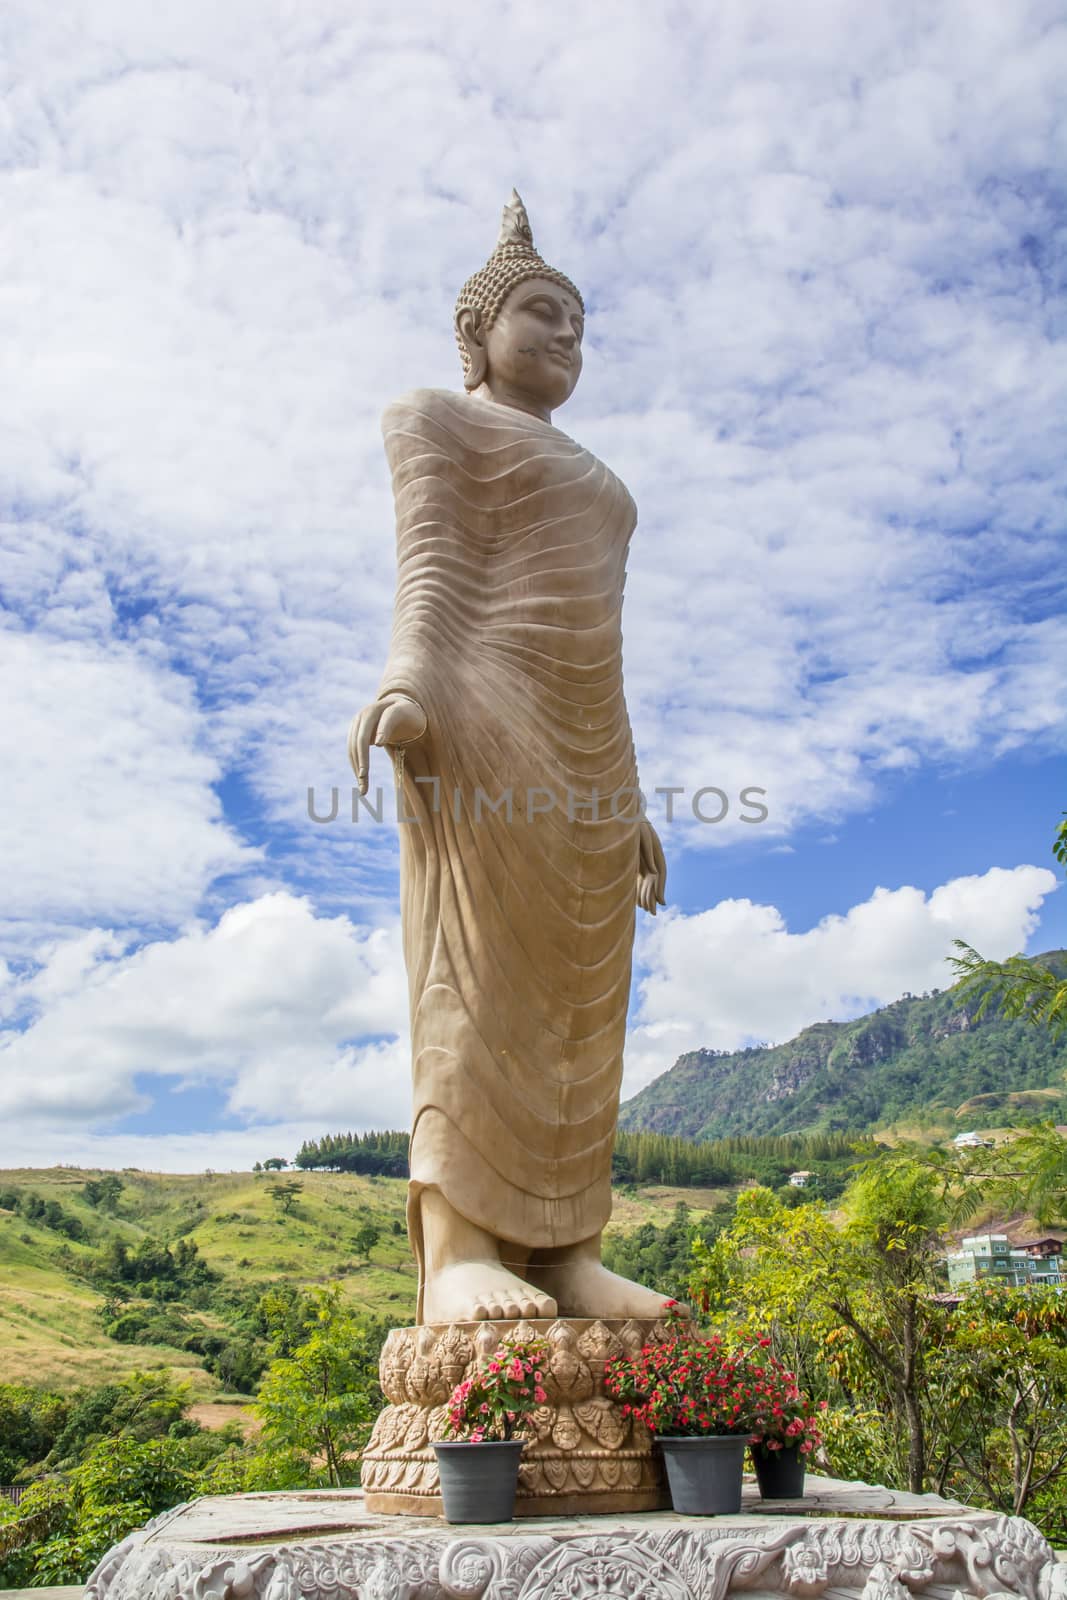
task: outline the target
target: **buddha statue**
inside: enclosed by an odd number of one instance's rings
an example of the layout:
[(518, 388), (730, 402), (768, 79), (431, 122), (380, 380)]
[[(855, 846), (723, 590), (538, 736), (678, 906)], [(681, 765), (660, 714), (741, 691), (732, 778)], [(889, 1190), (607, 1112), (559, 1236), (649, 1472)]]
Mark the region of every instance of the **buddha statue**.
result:
[(348, 750), (361, 792), (366, 793), (372, 744), (392, 753), (406, 824), (400, 830), (402, 924), (409, 985), (414, 1095), (408, 1222), (419, 1269), (419, 1323), (526, 1317), (656, 1317), (664, 1297), (607, 1271), (601, 1261), (601, 1233), (611, 1214), (611, 1161), (618, 1110), (636, 907), (654, 915), (664, 896), (666, 870), (660, 842), (643, 812), (623, 687), (621, 618), (626, 558), (637, 515), (627, 488), (596, 457), (553, 426), (552, 415), (572, 395), (581, 370), (584, 305), (577, 287), (537, 254), (524, 205), (513, 192), (496, 249), (460, 292), (454, 321), (464, 370), (464, 392), (418, 389), (387, 408), (382, 425), (396, 504), (398, 576), (390, 653), (378, 695), (353, 721)]

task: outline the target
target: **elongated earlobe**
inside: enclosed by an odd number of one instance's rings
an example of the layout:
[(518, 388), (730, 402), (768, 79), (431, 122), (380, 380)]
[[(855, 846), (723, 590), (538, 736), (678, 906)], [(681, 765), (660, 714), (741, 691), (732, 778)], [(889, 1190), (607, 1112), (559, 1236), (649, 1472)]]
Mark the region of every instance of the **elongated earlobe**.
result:
[(487, 374), (487, 354), (481, 327), (482, 319), (481, 314), (477, 309), (465, 308), (456, 315), (456, 328), (458, 339), (464, 358), (464, 384), (467, 391), (472, 391), (481, 385)]

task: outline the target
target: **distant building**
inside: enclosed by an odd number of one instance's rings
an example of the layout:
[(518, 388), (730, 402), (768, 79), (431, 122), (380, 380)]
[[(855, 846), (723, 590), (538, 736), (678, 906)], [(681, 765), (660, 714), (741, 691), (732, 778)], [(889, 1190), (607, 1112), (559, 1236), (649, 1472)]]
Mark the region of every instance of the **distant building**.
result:
[(1028, 1255), (1037, 1259), (1049, 1259), (1063, 1255), (1063, 1241), (1050, 1237), (1030, 1241), (1019, 1241), (1014, 1248), (1023, 1251)]
[(953, 1147), (958, 1150), (973, 1148), (981, 1148), (992, 1147), (990, 1143), (980, 1138), (976, 1131), (967, 1131), (959, 1134), (953, 1139)]
[(791, 1186), (802, 1188), (806, 1187), (815, 1175), (809, 1171), (796, 1171), (791, 1174), (788, 1181)]
[(955, 1289), (970, 1283), (991, 1279), (1012, 1287), (1045, 1286), (1062, 1287), (1065, 1281), (1062, 1260), (1062, 1244), (1057, 1240), (1045, 1239), (1013, 1247), (1005, 1234), (988, 1234), (962, 1239), (959, 1250), (947, 1256), (946, 1261), (950, 1286)]

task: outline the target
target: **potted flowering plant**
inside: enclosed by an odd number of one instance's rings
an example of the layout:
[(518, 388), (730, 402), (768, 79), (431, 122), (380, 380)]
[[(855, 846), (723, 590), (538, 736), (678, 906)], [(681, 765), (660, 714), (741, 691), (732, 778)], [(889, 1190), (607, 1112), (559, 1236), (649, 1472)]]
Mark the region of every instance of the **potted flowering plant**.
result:
[(798, 1388), (795, 1376), (769, 1350), (770, 1340), (762, 1339), (758, 1342), (766, 1354), (753, 1372), (756, 1405), (752, 1421), (751, 1455), (761, 1495), (763, 1499), (799, 1499), (803, 1494), (807, 1455), (822, 1441), (816, 1419), (818, 1411), (828, 1408), (825, 1400), (816, 1405)]
[(511, 1520), (524, 1441), (516, 1432), (525, 1417), (546, 1401), (542, 1370), (548, 1355), (547, 1341), (537, 1338), (522, 1340), (505, 1339), (486, 1364), (454, 1388), (448, 1406), (447, 1429), (451, 1439), (432, 1442), (437, 1459), (445, 1519), (451, 1523), (487, 1523)]
[(744, 1347), (728, 1347), (718, 1334), (700, 1339), (679, 1319), (674, 1317), (672, 1333), (662, 1341), (645, 1344), (637, 1355), (608, 1361), (605, 1371), (606, 1389), (622, 1401), (622, 1413), (642, 1422), (656, 1435), (663, 1454), (674, 1508), (681, 1513), (702, 1515), (735, 1513), (740, 1511), (745, 1450), (753, 1431), (755, 1404), (753, 1368), (759, 1364)]

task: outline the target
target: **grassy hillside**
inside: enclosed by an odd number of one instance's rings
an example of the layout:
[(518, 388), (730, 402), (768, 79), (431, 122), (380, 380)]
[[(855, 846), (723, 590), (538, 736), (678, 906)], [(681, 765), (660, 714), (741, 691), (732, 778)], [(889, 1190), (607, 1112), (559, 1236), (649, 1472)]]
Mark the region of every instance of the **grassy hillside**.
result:
[(948, 1133), (978, 1121), (1010, 1121), (1026, 1114), (1067, 1120), (1067, 1036), (1057, 1040), (1045, 1029), (1002, 1019), (993, 1009), (978, 1019), (976, 1000), (963, 1005), (955, 991), (906, 997), (871, 1014), (847, 1023), (824, 1022), (811, 1026), (786, 1043), (729, 1053), (710, 1050), (692, 1051), (620, 1109), (620, 1128), (673, 1134), (692, 1139), (712, 1139), (737, 1134), (772, 1135), (842, 1130), (875, 1133), (898, 1126)]
[[(125, 1344), (106, 1336), (106, 1294), (85, 1274), (108, 1242), (119, 1238), (132, 1247), (151, 1237), (171, 1246), (181, 1238), (194, 1241), (206, 1263), (220, 1273), (223, 1287), (241, 1291), (289, 1282), (305, 1285), (337, 1280), (359, 1308), (400, 1320), (414, 1304), (415, 1276), (403, 1227), (406, 1184), (400, 1181), (345, 1175), (301, 1174), (302, 1192), (290, 1215), (282, 1215), (269, 1192), (270, 1179), (244, 1174), (163, 1175), (129, 1172), (120, 1174), (124, 1187), (114, 1216), (95, 1209), (84, 1199), (84, 1183), (100, 1173), (63, 1169), (0, 1171), (0, 1190), (34, 1194), (59, 1203), (66, 1215), (79, 1221), (89, 1236), (84, 1243), (9, 1210), (0, 1210), (0, 1369), (6, 1378), (68, 1387), (74, 1383), (102, 1381), (133, 1369), (166, 1365), (187, 1374), (205, 1398), (221, 1389), (197, 1356), (173, 1344)], [(181, 1306), (190, 1323), (225, 1333), (226, 1319), (216, 1311)], [(379, 1228), (380, 1240), (366, 1261), (353, 1250), (354, 1236), (367, 1221)]]
[[(65, 1390), (79, 1384), (101, 1383), (131, 1370), (166, 1366), (189, 1379), (202, 1400), (220, 1399), (226, 1388), (182, 1342), (121, 1343), (106, 1334), (117, 1313), (92, 1271), (111, 1241), (120, 1239), (132, 1250), (149, 1238), (173, 1247), (181, 1239), (194, 1241), (204, 1262), (221, 1275), (221, 1293), (246, 1294), (287, 1283), (304, 1286), (336, 1281), (359, 1310), (401, 1322), (413, 1319), (417, 1280), (404, 1225), (406, 1181), (341, 1173), (284, 1174), (303, 1186), (290, 1214), (284, 1215), (270, 1194), (271, 1177), (246, 1174), (169, 1175), (125, 1171), (118, 1175), (124, 1186), (113, 1215), (93, 1207), (85, 1197), (85, 1181), (100, 1178), (100, 1172), (56, 1168), (0, 1171), (0, 1190), (57, 1202), (65, 1218), (85, 1232), (84, 1241), (25, 1217), (22, 1210), (0, 1209), (0, 1373), (5, 1381), (26, 1381)], [(724, 1191), (657, 1188), (617, 1195), (613, 1229), (630, 1230), (646, 1222), (665, 1225), (680, 1198), (698, 1212), (712, 1208)], [(191, 1329), (226, 1334), (226, 1310), (195, 1305), (186, 1297), (170, 1307)], [(360, 1228), (370, 1223), (381, 1235), (366, 1261), (354, 1244)]]

